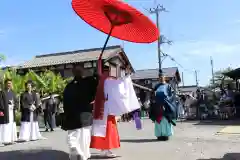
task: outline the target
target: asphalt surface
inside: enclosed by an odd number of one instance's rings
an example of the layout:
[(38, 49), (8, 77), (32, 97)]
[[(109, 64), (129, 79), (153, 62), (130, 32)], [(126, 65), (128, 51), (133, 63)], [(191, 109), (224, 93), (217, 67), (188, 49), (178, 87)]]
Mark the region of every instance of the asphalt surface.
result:
[[(155, 139), (153, 129), (153, 123), (149, 120), (144, 120), (143, 125), (143, 130), (136, 130), (133, 122), (125, 123), (121, 122), (118, 126), (121, 139), (121, 148), (113, 151), (121, 157), (116, 158), (116, 160), (215, 160), (213, 159), (222, 160), (240, 160), (240, 135), (220, 135), (216, 133), (230, 123), (220, 124), (205, 123), (200, 125), (196, 122), (179, 122), (175, 128), (175, 135), (167, 142), (157, 142)], [(68, 149), (66, 143), (66, 132), (56, 128), (56, 131), (52, 133), (43, 133), (44, 136), (48, 138), (48, 140), (34, 141), (36, 142), (19, 143), (10, 146), (0, 147), (0, 160), (68, 160)], [(96, 150), (92, 150), (93, 160), (101, 159)]]

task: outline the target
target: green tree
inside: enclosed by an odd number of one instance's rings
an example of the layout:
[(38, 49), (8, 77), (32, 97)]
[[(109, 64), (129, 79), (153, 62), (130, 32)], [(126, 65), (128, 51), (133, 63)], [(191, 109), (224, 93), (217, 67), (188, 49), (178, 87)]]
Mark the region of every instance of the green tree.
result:
[(11, 79), (13, 83), (13, 89), (15, 93), (19, 96), (24, 90), (24, 79), (25, 79), (24, 77), (19, 75), (18, 73), (17, 75), (17, 70), (15, 69), (8, 69), (2, 72), (4, 72), (4, 75), (2, 83), (7, 79)]
[(214, 71), (214, 85), (213, 83), (213, 79), (211, 78), (209, 87), (213, 89), (220, 87), (223, 84), (224, 85), (228, 84), (233, 85), (235, 83), (234, 80), (231, 79), (231, 78), (224, 76), (224, 73), (228, 72), (232, 70), (229, 66), (228, 68), (216, 71), (215, 73)]
[(62, 94), (63, 91), (67, 83), (67, 80), (62, 78), (63, 77), (59, 74), (56, 74), (53, 72), (49, 70), (47, 70), (43, 73), (42, 73), (40, 77), (42, 78), (45, 83), (45, 86), (47, 86), (44, 91), (46, 93), (51, 93), (49, 92), (53, 93)]
[(53, 72), (49, 70), (46, 70), (46, 71), (39, 74), (39, 75), (32, 70), (29, 70), (24, 76), (18, 74), (16, 69), (9, 68), (11, 69), (1, 70), (0, 69), (0, 74), (1, 84), (3, 88), (3, 82), (7, 79), (12, 79), (13, 83), (13, 89), (19, 96), (25, 89), (25, 83), (29, 80), (35, 81), (34, 82), (36, 88), (40, 93), (42, 95), (50, 93), (54, 93), (62, 95), (64, 89), (66, 85), (69, 81), (71, 79), (64, 79), (60, 74), (56, 74)]
[[(56, 74), (53, 72), (49, 70), (47, 70), (39, 75), (34, 72), (35, 71), (29, 70), (24, 76), (18, 74), (16, 69), (10, 68), (11, 69), (1, 70), (0, 71), (0, 80), (2, 88), (4, 85), (4, 81), (7, 79), (12, 79), (13, 85), (13, 89), (19, 99), (21, 93), (24, 92), (25, 88), (25, 83), (29, 80), (33, 80), (36, 87), (36, 88), (40, 93), (41, 95), (48, 94), (51, 92), (54, 93), (59, 94), (61, 97), (66, 85), (70, 79), (64, 79), (60, 74)], [(19, 126), (20, 120), (20, 113), (17, 113), (17, 123)]]
[(6, 56), (4, 54), (0, 54), (0, 62), (2, 62), (6, 60)]

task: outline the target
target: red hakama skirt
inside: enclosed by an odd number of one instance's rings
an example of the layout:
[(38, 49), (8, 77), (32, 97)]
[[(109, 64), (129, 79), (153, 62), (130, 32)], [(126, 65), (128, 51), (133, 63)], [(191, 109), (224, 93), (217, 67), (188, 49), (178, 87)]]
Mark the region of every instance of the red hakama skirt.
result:
[(100, 150), (109, 150), (111, 149), (120, 148), (120, 140), (117, 128), (117, 123), (115, 117), (115, 116), (109, 115), (107, 119), (107, 126), (106, 137), (101, 137), (93, 136), (91, 137), (91, 141), (90, 148), (92, 148)]

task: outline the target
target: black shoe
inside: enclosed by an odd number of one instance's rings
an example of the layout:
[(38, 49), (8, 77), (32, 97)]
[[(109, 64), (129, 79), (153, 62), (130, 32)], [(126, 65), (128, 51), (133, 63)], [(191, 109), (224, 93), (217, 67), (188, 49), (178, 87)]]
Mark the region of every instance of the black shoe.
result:
[(163, 138), (161, 137), (157, 137), (158, 142), (159, 141), (162, 141)]
[(162, 137), (157, 137), (157, 140), (160, 141), (168, 141), (169, 139), (169, 137), (165, 136), (160, 136)]
[(46, 129), (45, 132), (48, 132), (50, 130)]
[(169, 139), (170, 138), (166, 136), (162, 139), (165, 141), (168, 141)]
[(51, 132), (55, 131), (53, 130), (55, 129), (51, 129)]

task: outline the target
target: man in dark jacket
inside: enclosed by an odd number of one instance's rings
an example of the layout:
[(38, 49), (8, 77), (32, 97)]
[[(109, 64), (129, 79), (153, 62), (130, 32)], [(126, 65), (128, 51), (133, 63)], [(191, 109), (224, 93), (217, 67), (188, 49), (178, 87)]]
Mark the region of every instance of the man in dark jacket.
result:
[(12, 89), (12, 80), (10, 79), (6, 79), (5, 82), (5, 89), (1, 91), (0, 100), (1, 101), (0, 106), (0, 112), (2, 112), (2, 114), (0, 116), (0, 136), (1, 134), (0, 141), (4, 144), (10, 144), (14, 143), (17, 139), (16, 121), (16, 116), (15, 111), (17, 110), (19, 106), (19, 102), (15, 94)]
[(54, 123), (53, 118), (54, 120), (55, 116), (57, 109), (57, 105), (56, 100), (53, 95), (54, 94), (50, 93), (50, 96), (48, 100), (46, 101), (45, 108), (43, 111), (44, 111), (44, 122), (46, 127), (46, 131), (47, 133), (50, 127), (51, 132), (54, 131), (53, 126), (54, 126), (53, 121)]
[(86, 160), (91, 157), (90, 153), (91, 129), (91, 127), (93, 120), (92, 112), (93, 108), (92, 102), (94, 101), (95, 96), (98, 83), (98, 80), (96, 76), (83, 76), (87, 74), (83, 67), (79, 65), (75, 65), (73, 69), (74, 80), (69, 83), (64, 90), (63, 99), (64, 117), (65, 117), (62, 128), (68, 131), (68, 140), (70, 151), (70, 159), (74, 157), (78, 157), (84, 159), (82, 160)]

